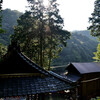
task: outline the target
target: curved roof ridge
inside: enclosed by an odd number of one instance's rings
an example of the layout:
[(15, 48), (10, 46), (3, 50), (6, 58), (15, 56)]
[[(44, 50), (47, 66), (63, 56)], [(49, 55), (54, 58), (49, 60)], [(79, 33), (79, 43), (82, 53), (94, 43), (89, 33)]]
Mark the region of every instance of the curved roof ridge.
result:
[(34, 68), (41, 72), (42, 73), (46, 75), (49, 75), (49, 73), (41, 67), (33, 62), (32, 60), (22, 53), (18, 53), (21, 58)]

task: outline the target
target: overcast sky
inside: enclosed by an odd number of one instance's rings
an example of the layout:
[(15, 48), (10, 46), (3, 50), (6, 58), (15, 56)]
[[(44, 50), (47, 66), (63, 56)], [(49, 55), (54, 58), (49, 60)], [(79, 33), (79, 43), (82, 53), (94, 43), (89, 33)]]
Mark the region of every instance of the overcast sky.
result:
[[(88, 19), (91, 15), (92, 11), (93, 13), (94, 7), (94, 1), (96, 0), (58, 0), (59, 5), (60, 4), (59, 8), (60, 10), (60, 14), (62, 17), (63, 19), (64, 17), (64, 26), (65, 24), (64, 29), (65, 29), (69, 31), (80, 30), (86, 30), (89, 25), (88, 20)], [(25, 7), (27, 4), (27, 0), (3, 0), (3, 9), (8, 8), (9, 8), (13, 10), (17, 10), (23, 12), (25, 11)]]

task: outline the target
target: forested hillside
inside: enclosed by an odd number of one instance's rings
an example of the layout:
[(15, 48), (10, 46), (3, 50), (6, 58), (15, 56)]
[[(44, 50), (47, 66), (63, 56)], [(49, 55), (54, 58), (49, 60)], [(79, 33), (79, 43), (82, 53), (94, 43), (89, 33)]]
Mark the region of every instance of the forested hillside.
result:
[(96, 39), (97, 38), (95, 38), (91, 36), (90, 35), (89, 31), (76, 31), (78, 32), (73, 32), (70, 40), (68, 40), (68, 44), (66, 48), (65, 47), (61, 53), (60, 52), (59, 58), (55, 59), (53, 63), (53, 65), (64, 65), (70, 62), (89, 62), (93, 61), (92, 57), (94, 56), (93, 53), (94, 51), (95, 53), (96, 49), (98, 43)]
[[(77, 31), (73, 32), (70, 40), (66, 40), (68, 41), (67, 47), (63, 49), (63, 51), (59, 54), (59, 58), (55, 59), (52, 64), (53, 65), (64, 65), (70, 62), (89, 62), (93, 61), (92, 57), (94, 56), (93, 53), (94, 52), (96, 51), (97, 46), (98, 42), (97, 42), (96, 38), (95, 38), (92, 36), (91, 36), (89, 31)], [(3, 23), (2, 21), (3, 29), (7, 30), (6, 31), (6, 33), (4, 34), (0, 34), (0, 43), (4, 43), (2, 44), (7, 45), (10, 43), (10, 37), (9, 39), (10, 35), (12, 35), (14, 32), (13, 27), (17, 24), (17, 20), (20, 15), (21, 15), (23, 14), (17, 11), (12, 11), (9, 9), (7, 9), (3, 11)]]
[(3, 28), (6, 32), (4, 34), (0, 34), (0, 43), (4, 43), (2, 44), (7, 45), (10, 43), (10, 35), (14, 33), (14, 31), (13, 27), (17, 24), (17, 19), (20, 18), (18, 17), (22, 15), (22, 13), (18, 11), (14, 10), (6, 9), (7, 10), (3, 10), (2, 13), (3, 14), (2, 21), (2, 26)]
[(97, 40), (97, 37), (95, 37), (91, 35), (90, 36), (90, 31), (86, 30), (81, 30), (83, 31), (75, 31), (71, 33), (73, 33), (82, 34), (80, 35), (86, 36), (91, 39), (94, 40), (98, 41)]

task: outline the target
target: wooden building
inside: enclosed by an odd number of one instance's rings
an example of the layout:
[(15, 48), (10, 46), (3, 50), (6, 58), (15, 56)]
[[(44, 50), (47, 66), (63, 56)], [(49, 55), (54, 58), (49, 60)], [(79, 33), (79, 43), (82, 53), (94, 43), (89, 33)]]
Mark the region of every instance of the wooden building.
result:
[(77, 100), (91, 100), (91, 98), (97, 98), (95, 97), (100, 96), (100, 63), (92, 62), (90, 63), (71, 63), (67, 66), (66, 71), (67, 69), (66, 73), (66, 77), (65, 78), (71, 81), (76, 84)]
[(71, 83), (66, 80), (63, 79), (63, 78), (48, 72), (42, 68), (31, 61), (30, 59), (20, 52), (20, 48), (14, 44), (10, 46), (9, 45), (8, 53), (5, 55), (0, 63), (0, 98), (6, 98), (8, 100), (12, 98), (12, 100), (14, 100), (14, 98), (19, 98), (18, 100), (22, 100), (21, 99), (19, 99), (24, 97), (28, 99), (26, 100), (44, 100), (44, 95), (47, 93), (53, 93), (70, 89), (72, 88)]

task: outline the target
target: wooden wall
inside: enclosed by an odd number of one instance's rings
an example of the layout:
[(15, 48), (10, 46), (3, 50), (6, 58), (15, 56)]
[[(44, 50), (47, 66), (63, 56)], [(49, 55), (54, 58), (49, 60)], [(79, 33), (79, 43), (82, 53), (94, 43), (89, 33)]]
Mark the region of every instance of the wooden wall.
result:
[(98, 96), (100, 96), (100, 73), (93, 73), (89, 74), (86, 74), (82, 76), (82, 77), (78, 82), (79, 87), (78, 88), (78, 94), (80, 97), (80, 99), (78, 100), (90, 100), (90, 98)]

